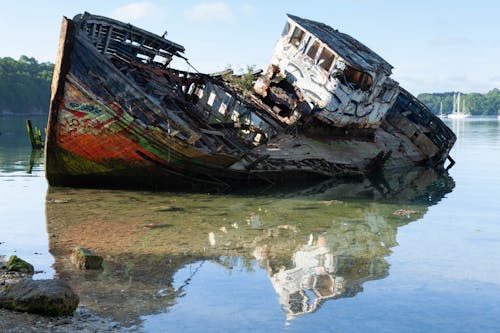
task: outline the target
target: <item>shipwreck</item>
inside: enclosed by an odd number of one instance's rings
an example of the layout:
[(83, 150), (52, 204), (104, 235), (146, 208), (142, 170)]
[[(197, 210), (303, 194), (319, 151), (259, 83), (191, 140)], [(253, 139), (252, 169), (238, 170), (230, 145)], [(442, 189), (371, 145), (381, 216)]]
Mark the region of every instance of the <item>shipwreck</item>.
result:
[(244, 78), (229, 72), (208, 74), (171, 69), (170, 62), (175, 57), (186, 59), (183, 46), (129, 24), (104, 17), (83, 13), (71, 19), (63, 18), (57, 62), (55, 66), (45, 148), (46, 174), (49, 184), (55, 186), (135, 186), (173, 189), (208, 188), (228, 189), (239, 183), (272, 183), (315, 177), (333, 177), (352, 174), (365, 175), (380, 171), (418, 166), (443, 170), (456, 137), (450, 129), (423, 104), (391, 78), (392, 66), (359, 41), (324, 24), (290, 15), (275, 48), (270, 65), (267, 69)]

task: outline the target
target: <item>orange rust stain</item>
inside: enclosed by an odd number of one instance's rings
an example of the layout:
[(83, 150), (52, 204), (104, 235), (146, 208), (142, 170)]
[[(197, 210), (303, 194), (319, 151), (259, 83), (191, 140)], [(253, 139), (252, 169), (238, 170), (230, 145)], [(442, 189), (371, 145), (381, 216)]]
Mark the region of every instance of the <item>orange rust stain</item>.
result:
[(113, 134), (102, 133), (98, 134), (84, 134), (72, 136), (59, 136), (59, 143), (62, 148), (92, 161), (98, 161), (115, 159), (119, 159), (129, 161), (133, 161), (144, 160), (137, 152), (138, 150), (147, 155), (151, 154), (144, 150), (140, 145), (121, 134)]
[[(125, 131), (117, 132), (113, 132), (109, 130), (114, 122), (118, 123), (124, 112), (115, 102), (108, 106), (114, 112), (109, 112), (106, 106), (100, 105), (90, 98), (83, 92), (70, 83), (66, 83), (64, 97), (60, 107), (59, 114), (57, 136), (57, 145), (63, 149), (80, 156), (86, 159), (97, 163), (108, 160), (121, 160), (127, 163), (133, 163), (137, 161), (146, 162), (137, 152), (138, 151), (152, 159), (157, 161), (164, 162), (162, 159), (147, 150), (129, 136)], [(65, 104), (70, 102), (85, 105), (91, 105), (102, 112), (101, 115), (107, 115), (107, 117), (94, 115), (90, 112), (83, 113), (78, 111), (70, 110), (65, 107)]]

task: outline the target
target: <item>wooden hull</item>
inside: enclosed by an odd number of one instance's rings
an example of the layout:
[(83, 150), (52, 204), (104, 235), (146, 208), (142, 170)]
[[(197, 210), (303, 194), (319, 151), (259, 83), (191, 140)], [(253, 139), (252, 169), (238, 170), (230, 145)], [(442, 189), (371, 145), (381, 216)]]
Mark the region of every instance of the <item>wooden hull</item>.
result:
[[(154, 66), (147, 66), (136, 59), (127, 59), (115, 49), (111, 55), (105, 56), (106, 49), (82, 32), (82, 24), (65, 18), (62, 25), (59, 52), (54, 75), (45, 155), (47, 180), (51, 186), (103, 186), (161, 188), (186, 190), (204, 187), (227, 189), (237, 183), (271, 183), (314, 177), (329, 177), (351, 173), (365, 174), (381, 167), (408, 167), (417, 163), (441, 169), (454, 141), (454, 136), (447, 133), (440, 148), (425, 135), (418, 135), (425, 124), (418, 124), (399, 114), (404, 110), (394, 109), (392, 121), (384, 119), (382, 127), (353, 137), (339, 137), (328, 130), (325, 136), (314, 121), (303, 121), (300, 126), (287, 125), (265, 105), (256, 99), (239, 97), (225, 84), (205, 75), (192, 75)], [(230, 105), (235, 109), (228, 114), (228, 106), (217, 100), (220, 94), (222, 99), (230, 97)], [(106, 45), (116, 39), (109, 28)], [(125, 37), (120, 45), (134, 44)], [(299, 128), (301, 133), (289, 134), (293, 128)], [(223, 129), (228, 119), (232, 121), (230, 128)]]
[[(125, 185), (184, 185), (192, 183), (223, 184), (216, 176), (224, 173), (227, 166), (236, 161), (234, 157), (226, 155), (206, 154), (178, 139), (147, 124), (130, 111), (130, 103), (120, 104), (119, 101), (139, 101), (144, 113), (148, 113), (159, 118), (166, 116), (154, 109), (159, 107), (152, 101), (147, 100), (147, 96), (118, 72), (113, 65), (74, 34), (73, 22), (64, 19), (61, 37), (61, 45), (54, 83), (47, 137), (46, 154), (46, 175), (50, 185), (92, 185), (107, 184)], [(236, 178), (245, 177), (237, 174)]]

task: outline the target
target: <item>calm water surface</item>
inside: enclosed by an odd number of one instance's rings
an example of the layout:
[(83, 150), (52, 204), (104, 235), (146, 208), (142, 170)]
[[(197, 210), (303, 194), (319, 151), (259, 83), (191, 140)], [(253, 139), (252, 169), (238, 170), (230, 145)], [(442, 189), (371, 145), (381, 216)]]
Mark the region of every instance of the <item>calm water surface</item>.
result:
[[(289, 189), (274, 189), (251, 195), (182, 194), (61, 188), (49, 189), (43, 175), (42, 157), (31, 152), (24, 128), (24, 119), (2, 117), (0, 124), (0, 256), (16, 254), (28, 260), (40, 271), (34, 278), (60, 277), (66, 279), (80, 295), (82, 306), (100, 315), (122, 322), (133, 331), (231, 332), (500, 332), (500, 208), (497, 195), (500, 184), (500, 122), (495, 118), (474, 118), (448, 122), (459, 138), (452, 154), (457, 163), (446, 176), (426, 170), (414, 170), (402, 174), (386, 175), (385, 179), (360, 180), (347, 185), (332, 181)], [(85, 272), (75, 270), (68, 260), (70, 249), (77, 245), (85, 246), (106, 258), (103, 271)], [(36, 125), (43, 126), (45, 119), (33, 119)]]

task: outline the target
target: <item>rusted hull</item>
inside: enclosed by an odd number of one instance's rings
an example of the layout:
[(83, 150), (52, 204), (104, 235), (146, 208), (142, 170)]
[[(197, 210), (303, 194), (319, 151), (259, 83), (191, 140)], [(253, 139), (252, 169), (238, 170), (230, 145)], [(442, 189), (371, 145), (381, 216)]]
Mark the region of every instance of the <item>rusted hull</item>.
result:
[[(55, 67), (45, 155), (47, 180), (51, 186), (105, 186), (186, 189), (204, 187), (227, 189), (238, 182), (271, 183), (315, 177), (329, 177), (348, 174), (365, 174), (387, 168), (400, 168), (422, 165), (435, 168), (442, 168), (454, 141), (454, 135), (441, 123), (436, 123), (424, 106), (402, 90), (395, 104), (381, 121), (381, 126), (375, 129), (331, 128), (316, 114), (301, 114), (297, 112), (287, 118), (274, 112), (273, 106), (255, 96), (245, 96), (219, 78), (176, 71), (151, 63), (154, 54), (148, 62), (137, 61), (137, 49), (144, 54), (152, 53), (151, 46), (146, 47), (133, 40), (131, 27), (129, 37), (123, 37), (119, 22), (105, 19), (108, 26), (104, 34), (99, 31), (105, 26), (91, 16), (87, 21), (63, 20), (58, 58)], [(435, 138), (425, 134), (430, 125), (445, 136)], [(156, 52), (164, 52), (160, 38), (156, 36), (152, 40), (159, 43)]]
[[(186, 188), (203, 186), (224, 188), (235, 182), (255, 181), (270, 182), (283, 178), (283, 174), (277, 170), (269, 170), (264, 177), (260, 172), (254, 173), (247, 169), (238, 170), (227, 168), (242, 159), (241, 154), (232, 155), (212, 153), (205, 153), (154, 125), (149, 117), (154, 117), (153, 122), (169, 122), (168, 116), (157, 110), (158, 106), (149, 100), (147, 95), (124, 76), (106, 59), (96, 52), (79, 37), (75, 36), (73, 22), (65, 19), (62, 27), (59, 55), (54, 82), (46, 145), (46, 176), (51, 186), (100, 186)], [(290, 178), (303, 177), (316, 177), (312, 172), (291, 172), (287, 174)], [(132, 111), (130, 100), (136, 103)]]
[[(129, 184), (168, 185), (196, 183), (221, 184), (217, 176), (224, 173), (227, 166), (236, 161), (234, 157), (221, 155), (203, 154), (172, 136), (154, 129), (143, 122), (115, 99), (112, 90), (120, 94), (122, 100), (139, 100), (146, 97), (141, 91), (122, 78), (108, 62), (73, 35), (74, 29), (70, 20), (64, 20), (61, 38), (60, 58), (57, 66), (59, 70), (56, 77), (53, 92), (47, 138), (46, 161), (46, 176), (51, 185), (70, 185)], [(143, 113), (157, 114), (152, 110), (142, 110)], [(241, 178), (245, 175), (235, 174), (234, 178)], [(145, 109), (149, 104), (145, 102), (141, 104)]]

